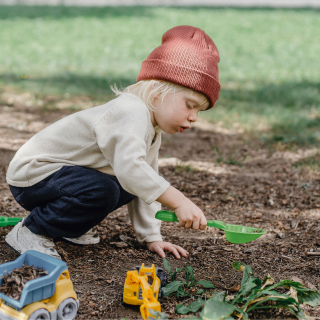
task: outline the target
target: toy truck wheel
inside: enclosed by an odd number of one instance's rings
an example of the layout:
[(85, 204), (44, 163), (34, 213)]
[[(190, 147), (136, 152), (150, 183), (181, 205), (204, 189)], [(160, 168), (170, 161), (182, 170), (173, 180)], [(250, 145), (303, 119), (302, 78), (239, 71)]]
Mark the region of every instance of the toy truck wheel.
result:
[(162, 299), (162, 288), (166, 286), (167, 284), (167, 275), (166, 273), (162, 271), (158, 271), (158, 274), (157, 275), (160, 280), (160, 286), (158, 296), (158, 301), (161, 301)]
[(31, 314), (29, 318), (27, 319), (30, 320), (50, 320), (50, 316), (49, 312), (45, 309), (39, 309), (37, 310)]
[(58, 320), (73, 320), (75, 317), (76, 316), (78, 307), (76, 301), (72, 298), (67, 298), (61, 302), (57, 310), (57, 314)]

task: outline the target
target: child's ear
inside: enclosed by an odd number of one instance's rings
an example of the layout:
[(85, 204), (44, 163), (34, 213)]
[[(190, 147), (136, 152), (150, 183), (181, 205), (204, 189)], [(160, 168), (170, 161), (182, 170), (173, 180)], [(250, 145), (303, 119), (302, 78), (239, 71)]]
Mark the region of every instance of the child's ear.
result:
[(161, 96), (161, 93), (159, 93), (155, 95), (153, 99), (155, 100), (159, 100)]

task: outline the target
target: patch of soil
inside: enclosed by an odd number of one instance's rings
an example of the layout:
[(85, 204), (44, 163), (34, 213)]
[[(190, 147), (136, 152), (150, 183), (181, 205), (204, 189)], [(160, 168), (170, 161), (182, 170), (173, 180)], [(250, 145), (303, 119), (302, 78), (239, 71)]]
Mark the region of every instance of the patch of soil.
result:
[[(228, 133), (212, 128), (197, 128), (172, 136), (164, 135), (160, 156), (164, 158), (175, 157), (183, 161), (193, 160), (192, 165), (162, 166), (160, 172), (172, 185), (180, 190), (203, 210), (207, 218), (264, 229), (268, 232), (255, 241), (245, 244), (232, 244), (227, 241), (223, 232), (214, 228), (208, 228), (204, 231), (186, 230), (178, 227), (176, 223), (162, 223), (162, 234), (166, 240), (180, 245), (189, 251), (189, 257), (178, 260), (169, 254), (167, 258), (172, 268), (192, 266), (197, 280), (211, 280), (215, 285), (217, 291), (227, 290), (228, 294), (233, 294), (231, 288), (241, 282), (242, 274), (231, 268), (232, 261), (240, 261), (250, 265), (256, 276), (262, 278), (268, 273), (276, 280), (298, 278), (305, 283), (320, 289), (320, 256), (306, 254), (320, 251), (319, 232), (320, 200), (319, 175), (291, 166), (297, 159), (303, 157), (303, 152), (290, 153), (280, 149), (274, 152), (264, 149), (260, 143), (240, 133)], [(136, 242), (126, 208), (123, 207), (114, 212), (95, 228), (102, 239), (98, 245), (79, 246), (62, 241), (56, 242), (58, 251), (67, 263), (75, 289), (80, 300), (80, 308), (76, 319), (121, 319), (125, 317), (132, 319), (141, 319), (140, 312), (126, 308), (121, 304), (124, 280), (128, 271), (143, 263), (163, 267), (162, 259)], [(13, 216), (26, 216), (27, 212), (20, 207), (13, 199), (4, 178), (6, 167), (15, 150), (0, 145), (2, 154), (6, 154), (7, 160), (0, 163), (0, 215)], [(0, 264), (16, 259), (18, 254), (5, 244), (5, 236), (13, 227), (0, 228)], [(263, 310), (250, 313), (250, 319), (295, 319), (284, 310)], [(194, 298), (187, 299), (168, 297), (162, 300), (162, 310), (172, 319), (180, 318), (175, 312), (175, 305), (179, 303), (190, 303)], [(306, 308), (306, 314), (320, 317), (320, 308)], [(16, 128), (10, 135), (10, 140), (14, 139), (14, 131), (21, 138), (23, 133)], [(26, 131), (25, 138), (29, 137), (31, 133)]]

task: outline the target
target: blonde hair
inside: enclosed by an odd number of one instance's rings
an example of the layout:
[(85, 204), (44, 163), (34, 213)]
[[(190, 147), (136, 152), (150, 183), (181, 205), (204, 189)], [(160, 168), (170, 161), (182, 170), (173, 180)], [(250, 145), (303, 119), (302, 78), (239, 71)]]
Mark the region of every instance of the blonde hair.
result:
[(162, 102), (166, 95), (171, 94), (185, 90), (189, 91), (191, 95), (195, 95), (199, 98), (198, 102), (200, 106), (207, 104), (209, 105), (209, 101), (207, 97), (200, 93), (185, 87), (170, 82), (158, 80), (143, 80), (120, 90), (115, 86), (117, 85), (111, 86), (112, 91), (118, 96), (124, 93), (130, 93), (135, 95), (139, 97), (147, 106), (149, 110), (154, 111), (155, 109), (153, 102), (156, 97), (161, 98)]

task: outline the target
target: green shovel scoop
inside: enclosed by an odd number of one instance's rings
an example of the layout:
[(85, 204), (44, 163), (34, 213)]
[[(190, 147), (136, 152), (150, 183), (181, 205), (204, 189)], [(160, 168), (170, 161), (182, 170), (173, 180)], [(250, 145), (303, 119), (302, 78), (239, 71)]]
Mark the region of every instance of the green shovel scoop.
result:
[[(214, 220), (207, 220), (207, 226), (213, 227), (221, 229), (225, 231), (226, 239), (231, 243), (246, 243), (255, 240), (261, 236), (261, 235), (266, 234), (266, 231), (261, 229), (245, 226), (239, 225), (227, 224), (222, 221)], [(163, 210), (157, 212), (155, 217), (160, 220), (164, 221), (173, 222), (178, 222), (178, 217), (172, 212)]]
[(11, 226), (13, 226), (17, 224), (17, 223), (23, 219), (22, 217), (12, 217), (0, 216), (0, 227)]

